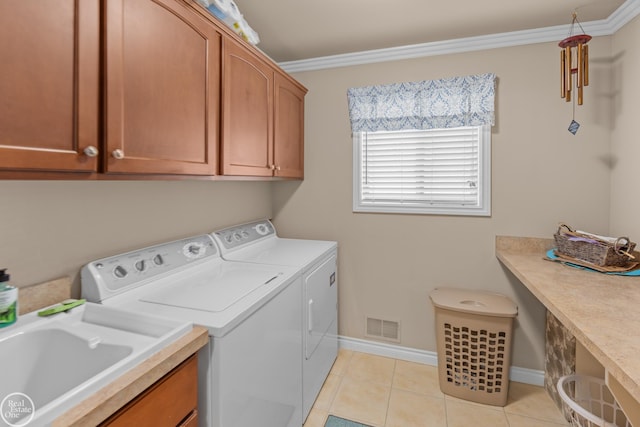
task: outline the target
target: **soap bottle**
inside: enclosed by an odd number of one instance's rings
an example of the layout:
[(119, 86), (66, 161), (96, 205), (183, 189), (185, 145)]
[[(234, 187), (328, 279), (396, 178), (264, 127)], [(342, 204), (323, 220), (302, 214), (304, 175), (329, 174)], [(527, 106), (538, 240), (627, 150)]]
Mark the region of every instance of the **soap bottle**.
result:
[(10, 275), (6, 273), (6, 269), (0, 269), (0, 328), (9, 326), (16, 322), (18, 317), (18, 304), (17, 300), (18, 292), (17, 288), (9, 285)]

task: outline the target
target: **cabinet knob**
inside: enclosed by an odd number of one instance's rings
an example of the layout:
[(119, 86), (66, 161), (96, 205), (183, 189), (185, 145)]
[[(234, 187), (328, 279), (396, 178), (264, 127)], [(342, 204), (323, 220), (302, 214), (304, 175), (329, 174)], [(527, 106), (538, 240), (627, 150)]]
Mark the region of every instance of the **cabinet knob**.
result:
[(280, 171), (281, 169), (281, 167), (280, 166), (276, 166), (275, 169), (276, 171)]
[(87, 146), (83, 151), (84, 154), (88, 157), (95, 157), (99, 154), (99, 150), (94, 146)]
[(123, 150), (119, 149), (116, 149), (112, 151), (112, 156), (116, 159), (123, 159), (125, 156)]
[(273, 164), (272, 164), (268, 167), (270, 167), (270, 171), (271, 169), (272, 171), (276, 169), (276, 166)]

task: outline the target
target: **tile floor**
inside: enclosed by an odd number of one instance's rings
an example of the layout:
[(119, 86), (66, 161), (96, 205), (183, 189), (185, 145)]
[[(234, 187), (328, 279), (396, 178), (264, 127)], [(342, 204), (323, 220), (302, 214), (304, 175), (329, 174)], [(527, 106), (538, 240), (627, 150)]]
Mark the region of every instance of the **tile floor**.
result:
[(551, 427), (568, 426), (561, 414), (543, 388), (515, 382), (510, 383), (507, 406), (499, 407), (479, 404), (444, 395), (439, 389), (437, 367), (399, 360), (341, 349), (337, 359), (303, 427), (323, 427), (329, 414), (377, 427)]

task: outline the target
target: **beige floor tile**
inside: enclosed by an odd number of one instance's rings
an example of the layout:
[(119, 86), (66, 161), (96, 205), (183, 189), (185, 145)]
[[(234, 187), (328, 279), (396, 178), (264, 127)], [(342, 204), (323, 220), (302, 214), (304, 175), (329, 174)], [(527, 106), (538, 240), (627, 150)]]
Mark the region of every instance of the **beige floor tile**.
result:
[(318, 395), (314, 404), (314, 408), (325, 410), (329, 410), (334, 397), (336, 393), (342, 377), (330, 373), (324, 383)]
[(345, 376), (354, 380), (375, 382), (376, 383), (391, 386), (395, 367), (395, 359), (374, 355), (355, 352), (351, 358), (346, 371)]
[(398, 389), (392, 389), (390, 398), (389, 405), (385, 427), (447, 427), (445, 404), (444, 398), (438, 397), (428, 396)]
[(341, 382), (330, 409), (329, 413), (351, 420), (370, 425), (374, 427), (380, 427), (384, 426), (391, 387), (377, 383), (366, 381), (358, 381), (345, 377)]
[(326, 420), (328, 416), (328, 412), (314, 407), (311, 410), (303, 426), (304, 427), (324, 427)]
[(515, 414), (505, 413), (508, 420), (510, 427), (557, 427), (570, 426), (570, 423), (559, 423), (547, 421)]
[(551, 398), (543, 388), (532, 385), (515, 382), (511, 382), (509, 388), (508, 401), (504, 409), (506, 413), (515, 414), (557, 423), (561, 423), (565, 422), (564, 418), (560, 411), (555, 405)]
[(440, 397), (444, 397), (444, 394), (440, 391), (439, 386), (438, 371), (437, 367), (418, 363), (397, 360), (393, 380), (393, 387), (422, 394)]
[(488, 406), (471, 404), (457, 400), (447, 398), (445, 401), (448, 427), (509, 427), (508, 421), (504, 412), (501, 408), (497, 408)]
[(339, 351), (336, 360), (335, 360), (330, 373), (337, 375), (342, 376), (345, 372), (350, 360), (354, 353), (353, 351), (344, 349), (339, 349)]
[(376, 427), (560, 427), (568, 425), (544, 388), (515, 382), (510, 383), (508, 403), (504, 408), (468, 401), (444, 394), (439, 389), (437, 367), (341, 349), (337, 359), (303, 427), (323, 427), (329, 413)]
[(449, 395), (445, 395), (446, 400), (465, 404), (478, 406), (487, 409), (492, 410), (503, 411), (503, 407), (499, 406), (491, 405), (480, 403), (470, 400), (460, 398)]

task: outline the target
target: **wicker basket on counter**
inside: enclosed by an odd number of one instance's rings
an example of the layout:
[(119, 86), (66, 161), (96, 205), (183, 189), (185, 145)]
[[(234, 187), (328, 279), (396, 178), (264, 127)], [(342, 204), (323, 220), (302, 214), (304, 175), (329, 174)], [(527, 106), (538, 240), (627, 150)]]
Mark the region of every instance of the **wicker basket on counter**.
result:
[(599, 266), (625, 266), (633, 257), (632, 252), (636, 245), (627, 237), (620, 237), (616, 239), (606, 239), (599, 236), (588, 233), (577, 231), (565, 224), (560, 224), (557, 231), (554, 235), (558, 253)]

